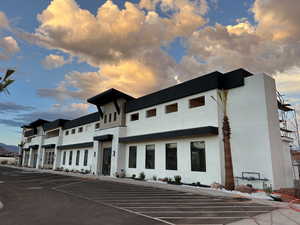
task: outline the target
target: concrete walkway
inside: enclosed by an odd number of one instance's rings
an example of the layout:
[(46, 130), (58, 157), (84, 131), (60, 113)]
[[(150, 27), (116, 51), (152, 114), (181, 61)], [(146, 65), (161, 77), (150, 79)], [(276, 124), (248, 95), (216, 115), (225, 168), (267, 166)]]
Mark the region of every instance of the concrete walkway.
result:
[[(143, 186), (154, 187), (171, 190), (202, 194), (206, 195), (219, 196), (231, 198), (234, 197), (239, 197), (235, 194), (227, 193), (215, 190), (204, 188), (198, 188), (186, 186), (165, 184), (166, 183), (153, 182), (149, 182), (134, 180), (126, 178), (118, 178), (103, 176), (86, 175), (80, 174), (70, 173), (58, 171), (27, 168), (22, 168), (10, 166), (7, 167), (18, 168), (27, 171), (34, 171), (44, 173), (60, 174), (65, 175), (84, 178), (89, 179), (97, 179), (101, 180), (114, 182), (131, 184)], [(290, 208), (288, 203), (283, 202), (279, 202), (257, 199), (253, 199), (250, 201), (257, 203), (273, 206), (279, 208), (276, 210), (274, 210), (270, 213), (263, 214), (247, 219), (232, 223), (229, 224), (234, 225), (300, 225), (300, 212), (297, 211)], [(294, 207), (300, 209), (300, 205), (293, 204)], [(0, 209), (1, 207), (1, 201), (0, 203)]]

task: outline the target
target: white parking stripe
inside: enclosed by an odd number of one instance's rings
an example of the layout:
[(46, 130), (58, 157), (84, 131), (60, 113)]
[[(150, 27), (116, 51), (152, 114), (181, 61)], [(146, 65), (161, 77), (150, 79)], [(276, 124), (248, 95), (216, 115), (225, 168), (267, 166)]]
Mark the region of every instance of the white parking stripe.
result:
[(140, 213), (144, 213), (149, 214), (154, 213), (152, 214), (163, 213), (176, 213), (180, 214), (180, 213), (184, 214), (183, 213), (187, 214), (200, 213), (212, 213), (216, 214), (225, 213), (243, 213), (247, 212), (248, 214), (248, 212), (253, 213), (267, 213), (270, 211), (249, 211), (245, 210), (247, 211), (137, 211)]
[(189, 208), (193, 209), (200, 208), (213, 208), (211, 209), (216, 208), (266, 208), (266, 206), (234, 206), (236, 205), (232, 206), (222, 206), (216, 205), (218, 206), (204, 206), (198, 207), (182, 206), (173, 206), (175, 207), (169, 206), (151, 206), (135, 207), (127, 207), (125, 208), (136, 209), (143, 209), (160, 208)]
[(231, 216), (226, 217), (222, 216), (223, 217), (156, 217), (156, 218), (164, 220), (170, 219), (174, 220), (172, 219), (242, 219), (240, 220), (250, 218), (249, 216), (239, 216), (235, 217)]
[(133, 203), (135, 202), (131, 203), (115, 203), (113, 204), (124, 205), (143, 205), (147, 204), (151, 205), (152, 204), (169, 205), (175, 205), (173, 204), (178, 205), (210, 205), (214, 204), (212, 205), (219, 204), (246, 204), (241, 202), (235, 202), (237, 201), (232, 202), (228, 201), (229, 202), (216, 202), (212, 203), (208, 202), (198, 203), (188, 203), (182, 202), (184, 203), (178, 203), (178, 202), (176, 203), (172, 202), (174, 203), (169, 202), (165, 203), (165, 202), (162, 203), (158, 202), (152, 203), (154, 202), (145, 202)]

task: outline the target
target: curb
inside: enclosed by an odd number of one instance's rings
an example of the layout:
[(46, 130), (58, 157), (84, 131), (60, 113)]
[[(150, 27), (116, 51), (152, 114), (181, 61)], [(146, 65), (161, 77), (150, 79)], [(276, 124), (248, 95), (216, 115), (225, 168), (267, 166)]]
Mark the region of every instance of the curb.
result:
[(2, 202), (0, 200), (0, 210), (4, 208), (4, 206)]

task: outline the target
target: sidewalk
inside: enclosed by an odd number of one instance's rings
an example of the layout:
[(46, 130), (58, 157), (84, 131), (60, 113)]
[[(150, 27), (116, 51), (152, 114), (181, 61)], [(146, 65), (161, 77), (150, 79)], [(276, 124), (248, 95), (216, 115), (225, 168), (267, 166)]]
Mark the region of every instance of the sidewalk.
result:
[[(87, 175), (70, 173), (59, 171), (48, 170), (40, 169), (27, 168), (23, 168), (12, 166), (6, 166), (27, 171), (57, 174), (90, 179), (100, 180), (114, 182), (145, 186), (161, 188), (171, 190), (181, 191), (190, 193), (194, 193), (206, 195), (210, 195), (218, 197), (223, 197), (227, 198), (238, 197), (237, 195), (212, 189), (195, 187), (191, 187), (183, 185), (174, 185), (157, 182), (132, 180), (128, 178), (119, 178), (104, 176)], [(273, 206), (278, 208), (278, 209), (266, 214), (262, 214), (254, 217), (250, 219), (247, 219), (232, 223), (229, 225), (300, 225), (300, 205), (296, 204), (293, 204), (294, 210), (290, 208), (288, 203), (284, 202), (280, 202), (264, 200), (260, 199), (251, 199), (252, 202)], [(0, 203), (0, 210), (1, 208), (1, 201)]]

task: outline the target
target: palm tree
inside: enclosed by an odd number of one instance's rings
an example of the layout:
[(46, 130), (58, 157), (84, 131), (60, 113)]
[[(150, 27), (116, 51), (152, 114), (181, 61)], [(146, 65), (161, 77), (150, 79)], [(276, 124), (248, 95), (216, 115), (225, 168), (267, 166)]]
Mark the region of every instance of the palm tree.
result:
[[(230, 124), (227, 112), (228, 91), (229, 90), (221, 89), (223, 90), (218, 90), (218, 96), (221, 102), (221, 104), (223, 111), (223, 123), (222, 127), (223, 141), (224, 148), (225, 168), (225, 189), (230, 190), (234, 190), (235, 185), (234, 184), (233, 168), (232, 161), (231, 146), (230, 142), (231, 132)], [(219, 103), (215, 98), (214, 100), (218, 103)]]
[(13, 79), (9, 79), (9, 77), (16, 71), (12, 69), (8, 69), (6, 72), (5, 76), (3, 77), (4, 78), (0, 77), (0, 93), (5, 92), (3, 93), (9, 94), (9, 92), (7, 88), (10, 85), (15, 81)]

